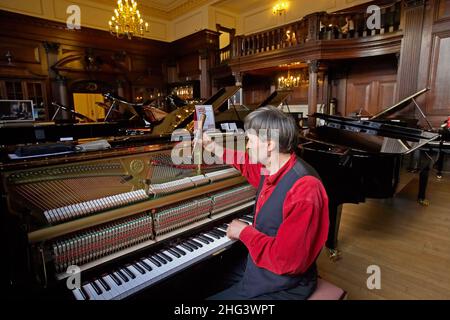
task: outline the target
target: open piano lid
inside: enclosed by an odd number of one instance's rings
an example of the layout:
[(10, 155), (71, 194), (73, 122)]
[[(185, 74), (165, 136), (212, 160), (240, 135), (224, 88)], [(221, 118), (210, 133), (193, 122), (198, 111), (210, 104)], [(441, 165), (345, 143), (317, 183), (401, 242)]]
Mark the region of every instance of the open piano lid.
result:
[(290, 95), (293, 91), (294, 90), (288, 89), (284, 90), (276, 90), (260, 104), (258, 105), (256, 109), (257, 109), (264, 106), (270, 105), (275, 107), (279, 107)]
[(425, 88), (410, 96), (405, 98), (396, 104), (382, 111), (370, 118), (370, 120), (380, 119), (381, 118), (386, 117), (402, 110), (408, 106), (412, 103), (414, 99), (420, 96), (426, 92), (429, 91), (429, 88)]
[[(319, 127), (333, 131), (340, 130), (348, 132), (360, 139), (369, 136), (377, 136), (382, 139), (380, 152), (385, 153), (391, 153), (408, 154), (434, 140), (438, 138), (439, 134), (415, 128), (394, 125), (390, 123), (386, 123), (375, 121), (384, 116), (389, 115), (399, 111), (406, 107), (417, 97), (430, 89), (424, 89), (404, 99), (400, 102), (376, 115), (369, 120), (363, 120), (346, 117), (318, 113), (314, 113), (312, 117), (322, 120)], [(346, 136), (349, 137), (348, 133)]]

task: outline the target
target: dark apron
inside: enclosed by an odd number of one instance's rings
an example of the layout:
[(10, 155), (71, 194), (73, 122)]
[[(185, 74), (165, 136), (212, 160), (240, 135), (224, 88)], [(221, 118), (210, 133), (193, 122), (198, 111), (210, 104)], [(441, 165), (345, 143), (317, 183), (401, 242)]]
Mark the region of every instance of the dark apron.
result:
[[(247, 259), (246, 268), (242, 279), (239, 284), (241, 294), (249, 299), (266, 294), (296, 288), (297, 292), (303, 285), (307, 291), (312, 287), (308, 285), (311, 281), (316, 281), (317, 274), (315, 261), (305, 273), (293, 276), (289, 275), (278, 275), (264, 268), (257, 267), (249, 254)], [(256, 220), (253, 226), (259, 231), (271, 237), (275, 237), (283, 220), (283, 205), (287, 193), (299, 179), (305, 176), (313, 176), (320, 179), (316, 171), (308, 164), (299, 158), (293, 168), (284, 175), (275, 188), (270, 197), (266, 201), (258, 213)], [(262, 175), (256, 199), (258, 199), (265, 179)]]

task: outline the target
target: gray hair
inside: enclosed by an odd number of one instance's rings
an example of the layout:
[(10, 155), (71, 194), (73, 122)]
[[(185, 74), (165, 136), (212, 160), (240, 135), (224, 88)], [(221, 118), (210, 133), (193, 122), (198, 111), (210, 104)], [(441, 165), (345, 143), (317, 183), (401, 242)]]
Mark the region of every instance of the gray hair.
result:
[(271, 135), (271, 130), (276, 129), (278, 134), (279, 150), (282, 153), (291, 153), (297, 148), (298, 134), (298, 130), (294, 119), (288, 114), (277, 108), (270, 106), (265, 106), (252, 112), (245, 118), (244, 127), (246, 131), (251, 130), (255, 130), (257, 133), (263, 130), (267, 131), (267, 139), (276, 138)]

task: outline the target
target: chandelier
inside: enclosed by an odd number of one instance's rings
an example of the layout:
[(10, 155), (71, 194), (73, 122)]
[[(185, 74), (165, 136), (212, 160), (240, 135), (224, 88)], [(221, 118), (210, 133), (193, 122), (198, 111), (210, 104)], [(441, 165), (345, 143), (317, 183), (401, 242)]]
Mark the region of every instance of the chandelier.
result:
[(277, 4), (273, 6), (272, 11), (274, 15), (281, 15), (286, 13), (288, 7), (288, 3), (286, 2), (278, 2)]
[(134, 0), (129, 1), (129, 0), (122, 1), (122, 0), (117, 1), (118, 8), (114, 10), (114, 14), (109, 22), (110, 33), (120, 39), (126, 36), (130, 41), (134, 35), (135, 36), (143, 37), (145, 32), (148, 32), (148, 23), (143, 20), (140, 13), (137, 9), (137, 2)]
[(297, 76), (290, 75), (289, 71), (288, 74), (286, 77), (282, 76), (278, 78), (278, 89), (288, 89), (296, 87), (300, 86), (301, 78), (299, 75)]

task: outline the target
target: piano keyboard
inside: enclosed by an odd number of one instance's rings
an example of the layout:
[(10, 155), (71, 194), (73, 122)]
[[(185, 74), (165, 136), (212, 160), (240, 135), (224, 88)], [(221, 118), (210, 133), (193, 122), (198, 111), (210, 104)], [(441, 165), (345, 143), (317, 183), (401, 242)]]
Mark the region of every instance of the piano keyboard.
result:
[[(223, 225), (198, 234), (176, 244), (171, 245), (151, 254), (142, 256), (130, 263), (119, 267), (97, 278), (85, 283), (78, 289), (74, 289), (72, 292), (76, 300), (118, 300), (126, 298), (167, 278), (210, 256), (222, 251), (232, 245), (236, 241), (229, 239), (226, 235), (226, 230), (228, 223)], [(249, 215), (244, 215), (240, 219), (249, 224), (253, 224), (253, 217)]]

